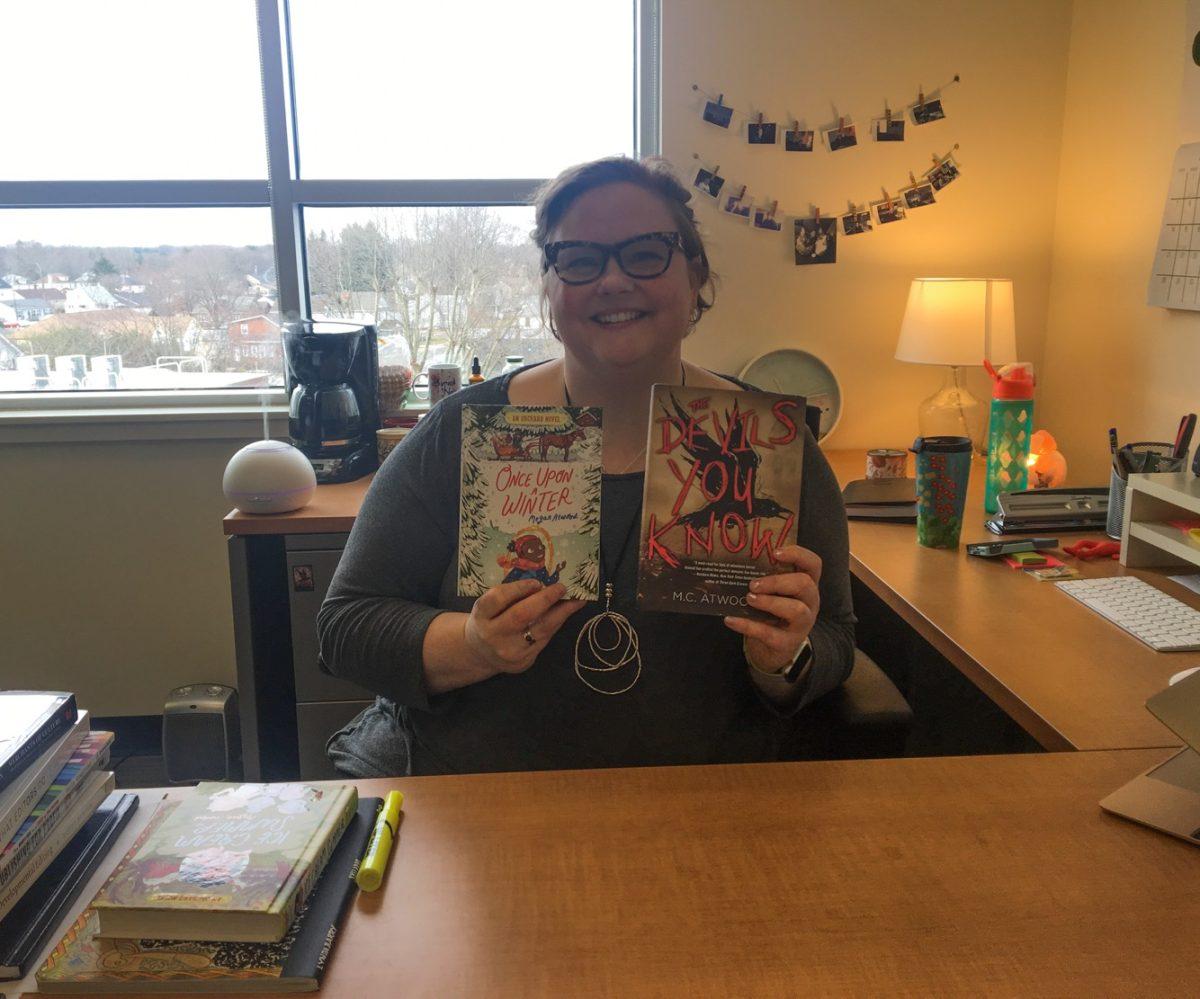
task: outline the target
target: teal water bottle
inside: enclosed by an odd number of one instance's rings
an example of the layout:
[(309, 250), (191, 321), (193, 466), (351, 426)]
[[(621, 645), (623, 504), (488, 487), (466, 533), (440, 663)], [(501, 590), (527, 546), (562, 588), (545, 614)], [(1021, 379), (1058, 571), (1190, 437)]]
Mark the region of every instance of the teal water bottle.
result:
[(994, 380), (990, 412), (984, 506), (988, 513), (998, 512), (998, 493), (1020, 491), (1027, 489), (1029, 450), (1033, 424), (1033, 392), (1035, 383), (1031, 364), (1022, 362), (1006, 365), (998, 371), (985, 359), (985, 367)]

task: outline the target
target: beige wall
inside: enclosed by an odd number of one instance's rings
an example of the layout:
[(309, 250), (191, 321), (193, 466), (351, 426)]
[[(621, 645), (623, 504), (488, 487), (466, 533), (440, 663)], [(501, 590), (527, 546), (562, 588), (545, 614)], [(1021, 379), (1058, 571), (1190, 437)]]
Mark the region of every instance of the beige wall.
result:
[[(716, 266), (723, 278), (716, 309), (705, 318), (688, 349), (689, 358), (733, 374), (756, 354), (784, 346), (804, 347), (827, 361), (841, 382), (845, 402), (842, 423), (829, 442), (832, 447), (907, 446), (916, 434), (916, 405), (939, 386), (943, 370), (897, 362), (892, 358), (909, 285), (916, 276), (1001, 276), (1015, 279), (1018, 348), (1039, 365), (1043, 357), (1071, 7), (1065, 0), (1016, 0), (917, 4), (868, 0), (752, 0), (738, 5), (716, 0), (664, 0), (664, 153), (681, 168), (695, 168), (695, 152), (764, 199), (801, 214), (814, 202), (826, 215), (845, 210), (847, 199), (878, 199), (884, 184), (893, 190), (931, 165), (931, 154), (958, 144), (963, 177), (945, 190), (939, 204), (913, 212), (907, 221), (839, 242), (836, 265), (795, 267), (788, 236), (747, 229), (698, 194)], [(958, 73), (963, 81), (945, 91), (946, 120), (908, 129), (908, 142), (892, 144), (861, 143), (856, 149), (803, 155), (747, 146), (744, 138), (702, 122), (694, 83), (736, 107), (828, 126), (838, 113), (853, 117), (863, 133), (888, 98), (897, 109)], [(970, 383), (986, 393), (986, 378), (978, 368)]]
[(160, 714), (167, 691), (184, 682), (209, 679), (233, 684), (235, 675), (229, 581), (221, 519), (228, 507), (221, 493), (221, 476), (228, 457), (247, 441), (138, 442), (0, 446), (0, 468), (4, 470), (0, 509), (3, 524), (3, 641), (0, 645), (0, 686), (68, 689), (76, 691), (80, 704), (99, 715)]
[[(836, 266), (795, 268), (786, 237), (747, 230), (705, 205), (701, 210), (723, 280), (717, 309), (707, 317), (688, 348), (690, 358), (733, 373), (758, 352), (789, 345), (809, 348), (830, 363), (844, 386), (845, 416), (831, 446), (854, 447), (909, 443), (916, 432), (915, 405), (938, 385), (939, 373), (892, 359), (909, 281), (920, 275), (1008, 275), (1016, 280), (1019, 348), (1044, 368), (1039, 410), (1085, 478), (1103, 475), (1103, 431), (1112, 419), (1127, 436), (1169, 433), (1185, 405), (1194, 408), (1200, 345), (1195, 316), (1145, 307), (1145, 284), (1174, 145), (1181, 65), (1183, 2), (1076, 2), (1020, 0), (931, 4), (754, 0), (736, 6), (716, 0), (665, 0), (664, 137), (666, 155), (683, 166), (696, 151), (783, 207), (801, 211), (812, 201), (831, 214), (849, 197), (871, 198), (958, 141), (964, 174), (938, 204), (882, 231), (843, 241)], [(233, 681), (234, 665), (220, 479), (225, 460), (245, 441), (232, 441), (0, 446), (4, 637), (0, 684), (70, 687), (98, 714), (157, 713), (170, 686), (202, 678)], [(887, 97), (900, 106), (920, 83), (928, 89), (958, 72), (964, 81), (946, 92), (948, 120), (910, 131), (911, 142), (802, 157), (752, 148), (702, 122), (691, 84), (724, 91), (733, 105), (827, 124), (837, 108), (864, 125)]]
[[(1146, 306), (1146, 291), (1175, 151), (1180, 143), (1200, 140), (1200, 132), (1181, 131), (1179, 94), (1192, 35), (1186, 30), (1184, 0), (1131, 4), (1120, 0), (1077, 0), (1073, 19), (1056, 230), (1041, 421), (1057, 435), (1075, 482), (1107, 481), (1106, 427), (1116, 424), (1123, 440), (1172, 439), (1181, 413), (1200, 407), (1200, 315)], [(1200, 73), (1188, 60), (1189, 73)]]

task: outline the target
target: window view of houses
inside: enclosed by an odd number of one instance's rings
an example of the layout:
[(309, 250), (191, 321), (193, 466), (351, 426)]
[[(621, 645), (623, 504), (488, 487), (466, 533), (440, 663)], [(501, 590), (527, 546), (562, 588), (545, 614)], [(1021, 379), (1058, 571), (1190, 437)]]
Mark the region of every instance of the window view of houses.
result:
[[(54, 246), (20, 240), (0, 247), (0, 391), (48, 390), (260, 388), (284, 384), (274, 256), (270, 246)], [(527, 234), (533, 221), (527, 209), (446, 208), (440, 209), (308, 210), (306, 218), (310, 294), (313, 317), (377, 325), (383, 362), (410, 366), (417, 382), (428, 365), (441, 362), (459, 363), (466, 373), (477, 356), (484, 375), (496, 374), (512, 355), (531, 361), (557, 355), (557, 345), (540, 319), (538, 260)]]

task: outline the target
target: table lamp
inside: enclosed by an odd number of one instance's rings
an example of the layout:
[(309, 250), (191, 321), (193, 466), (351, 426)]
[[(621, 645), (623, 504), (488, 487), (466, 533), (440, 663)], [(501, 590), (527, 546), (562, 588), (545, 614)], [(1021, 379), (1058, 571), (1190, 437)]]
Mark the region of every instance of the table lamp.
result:
[(983, 454), (987, 409), (962, 383), (959, 367), (981, 365), (985, 357), (998, 366), (1016, 361), (1013, 285), (1011, 279), (919, 278), (912, 281), (895, 355), (896, 359), (913, 363), (949, 366), (943, 388), (922, 402), (917, 413), (920, 436), (956, 435), (970, 437), (977, 453)]

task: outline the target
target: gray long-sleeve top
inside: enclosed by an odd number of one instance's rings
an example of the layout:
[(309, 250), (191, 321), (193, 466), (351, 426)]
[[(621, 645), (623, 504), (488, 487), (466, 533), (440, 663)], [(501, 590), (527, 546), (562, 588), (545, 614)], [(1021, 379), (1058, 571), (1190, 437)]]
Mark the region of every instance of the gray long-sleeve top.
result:
[(589, 604), (571, 617), (525, 673), (498, 676), (442, 694), (430, 695), (423, 677), (423, 641), (431, 620), (444, 611), (470, 611), (474, 598), (456, 596), (461, 407), (466, 404), (508, 404), (508, 376), (465, 388), (437, 405), (387, 458), (368, 491), (317, 621), (322, 668), (377, 693), (376, 704), (334, 740), (332, 755), (343, 768), (360, 776), (403, 773), (428, 774), (617, 766), (769, 761), (775, 757), (783, 726), (800, 723), (794, 713), (846, 680), (853, 662), (854, 624), (849, 583), (847, 526), (836, 478), (810, 434), (806, 440), (797, 540), (823, 559), (820, 612), (810, 638), (815, 653), (799, 699), (785, 710), (778, 709), (753, 685), (738, 636), (719, 617), (639, 612), (635, 602), (643, 474), (604, 475), (601, 504), (601, 560), (610, 569), (616, 559), (613, 608), (628, 617), (639, 636), (643, 669), (637, 684), (625, 694), (604, 697), (581, 682), (574, 670), (576, 636), (586, 620), (602, 612), (602, 604)]

